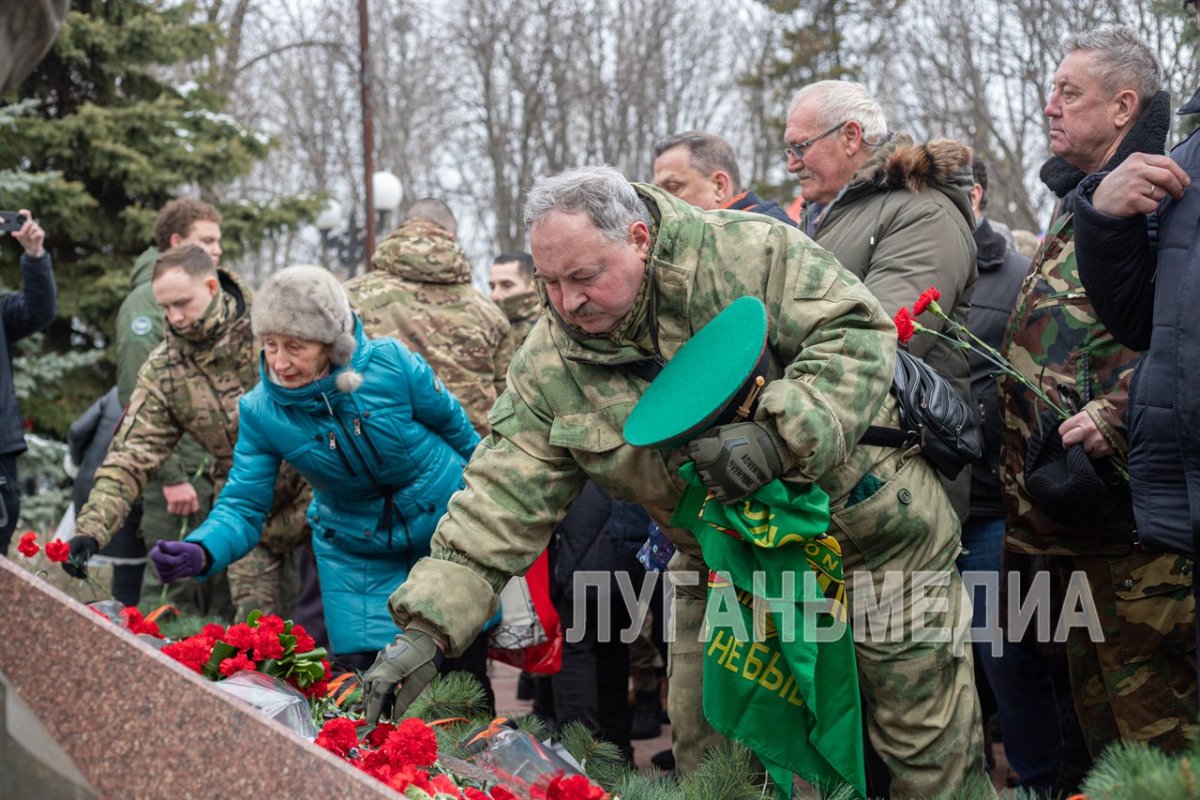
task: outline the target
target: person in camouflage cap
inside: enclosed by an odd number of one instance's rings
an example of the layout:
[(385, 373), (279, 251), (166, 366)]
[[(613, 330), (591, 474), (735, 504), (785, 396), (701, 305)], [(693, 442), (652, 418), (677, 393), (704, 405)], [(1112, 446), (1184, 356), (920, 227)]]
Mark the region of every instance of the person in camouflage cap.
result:
[[(872, 599), (886, 592), (896, 614), (910, 615), (922, 601), (911, 579), (915, 570), (933, 570), (946, 579), (936, 591), (938, 611), (924, 620), (949, 632), (966, 620), (961, 579), (952, 564), (959, 551), (959, 522), (939, 481), (916, 447), (905, 450), (856, 445), (869, 424), (898, 424), (891, 388), (897, 336), (892, 322), (864, 286), (796, 228), (761, 215), (709, 215), (653, 186), (629, 183), (611, 167), (573, 170), (537, 183), (525, 209), (545, 311), (513, 361), (508, 388), (488, 415), (493, 430), (477, 449), (465, 472), (466, 489), (455, 495), (434, 537), (431, 557), (421, 560), (389, 600), (392, 613), (404, 632), (364, 678), (373, 717), (411, 702), (432, 673), (439, 651), (461, 652), (495, 609), (508, 576), (526, 571), (589, 478), (614, 497), (642, 505), (680, 548), (671, 566), (676, 584), (685, 581), (680, 564), (708, 571), (696, 539), (668, 522), (685, 486), (676, 454), (628, 445), (622, 433), (627, 417), (655, 374), (693, 334), (737, 298), (749, 295), (764, 301), (769, 321), (767, 381), (754, 420), (715, 428), (693, 442), (711, 454), (695, 458), (717, 496), (732, 500), (777, 477), (818, 484), (832, 499), (834, 533), (841, 543), (852, 590)], [(913, 635), (873, 636), (866, 623), (856, 647), (870, 734), (892, 773), (894, 797), (932, 796), (983, 774), (982, 731), (969, 650), (949, 641), (917, 641)], [(697, 581), (675, 593), (669, 695), (679, 771), (695, 770), (705, 749), (720, 740), (700, 711), (704, 584)]]
[[(250, 291), (235, 274), (214, 267), (208, 254), (200, 247), (192, 245), (169, 250), (157, 259), (152, 280), (156, 298), (166, 310), (166, 339), (153, 350), (141, 370), (125, 414), (102, 465), (96, 472), (94, 486), (76, 522), (76, 535), (71, 541), (72, 562), (63, 566), (79, 578), (88, 558), (107, 544), (154, 473), (185, 432), (201, 444), (212, 458), (218, 495), (230, 470), (238, 431), (238, 400), (257, 383), (259, 373), (249, 316)], [(257, 608), (267, 612), (290, 614), (295, 582), (292, 553), (309, 535), (305, 515), (312, 491), (294, 470), (280, 475), (260, 546), (229, 569), (230, 588), (240, 617)]]
[(489, 274), (490, 297), (499, 307), (511, 325), (515, 346), (519, 348), (526, 338), (541, 314), (541, 304), (534, 282), (534, 269), (532, 256), (526, 252), (512, 252), (499, 255), (494, 261)]
[[(1060, 577), (1077, 570), (1087, 576), (1104, 641), (1091, 641), (1087, 629), (1072, 627), (1066, 646), (1076, 709), (1093, 758), (1115, 740), (1141, 740), (1171, 750), (1183, 749), (1196, 731), (1196, 683), (1191, 561), (1178, 555), (1145, 553), (1137, 541), (1126, 485), (1109, 459), (1123, 461), (1127, 451), (1125, 420), (1129, 383), (1140, 355), (1121, 346), (1099, 320), (1080, 282), (1075, 255), (1074, 190), (1088, 173), (1111, 170), (1134, 152), (1162, 153), (1169, 126), (1169, 97), (1161, 90), (1161, 68), (1151, 49), (1128, 27), (1117, 26), (1068, 37), (1045, 112), (1050, 122), (1052, 158), (1042, 167), (1041, 178), (1060, 200), (1009, 322), (1003, 353), (1029, 382), (1040, 383), (1054, 402), (1077, 412), (1061, 424), (1024, 385), (1008, 377), (1001, 378), (999, 392), (1005, 435), (1001, 466), (1009, 529), (1006, 548), (1017, 553), (1049, 556)], [(1046, 474), (1040, 456), (1047, 448), (1076, 449), (1085, 451), (1084, 469), (1109, 477), (1109, 486), (1089, 489), (1096, 481), (1076, 470)]]
[(495, 304), (472, 287), (470, 262), (455, 242), (456, 220), (445, 203), (431, 198), (418, 201), (407, 212), (403, 224), (381, 241), (372, 258), (373, 270), (346, 283), (344, 287), (370, 338), (395, 337), (425, 358), (436, 375), (462, 404), (477, 432), (487, 433), (487, 413), (502, 390), (515, 345), (508, 322)]

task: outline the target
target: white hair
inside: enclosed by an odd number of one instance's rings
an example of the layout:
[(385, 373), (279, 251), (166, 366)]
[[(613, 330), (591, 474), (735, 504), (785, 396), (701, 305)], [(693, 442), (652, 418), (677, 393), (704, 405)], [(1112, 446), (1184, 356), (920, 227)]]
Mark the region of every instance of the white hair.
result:
[(1161, 90), (1163, 77), (1162, 67), (1155, 53), (1133, 29), (1125, 25), (1113, 25), (1067, 36), (1063, 44), (1065, 54), (1083, 50), (1098, 52), (1099, 58), (1094, 77), (1109, 91), (1115, 93), (1130, 87), (1137, 93), (1140, 111)]
[(645, 206), (627, 179), (615, 167), (603, 166), (577, 168), (537, 180), (527, 196), (524, 213), (525, 226), (530, 230), (553, 212), (572, 213), (584, 212), (606, 240), (613, 241), (626, 241), (629, 225), (638, 220), (650, 225), (649, 215)]
[(819, 100), (817, 123), (822, 130), (852, 120), (858, 122), (862, 128), (864, 140), (870, 145), (881, 144), (888, 131), (888, 124), (881, 106), (862, 84), (849, 81), (825, 80), (810, 84), (800, 89), (793, 97), (788, 113), (789, 118), (804, 99), (815, 97)]

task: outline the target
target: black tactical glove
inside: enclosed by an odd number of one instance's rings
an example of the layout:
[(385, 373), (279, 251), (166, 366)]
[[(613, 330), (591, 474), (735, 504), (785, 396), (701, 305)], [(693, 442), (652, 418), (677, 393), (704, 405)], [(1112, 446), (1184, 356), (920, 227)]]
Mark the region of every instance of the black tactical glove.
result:
[(768, 483), (784, 474), (786, 446), (779, 437), (762, 425), (754, 422), (739, 422), (712, 429), (683, 447), (684, 454), (695, 463), (700, 478), (719, 502), (729, 503), (742, 499)]
[(76, 535), (69, 541), (69, 556), (67, 561), (63, 562), (61, 566), (68, 575), (74, 578), (81, 579), (87, 579), (87, 563), (90, 558), (98, 553), (100, 548), (96, 539), (90, 536), (82, 535)]
[(382, 717), (393, 718), (403, 713), (438, 672), (443, 659), (442, 651), (433, 638), (419, 631), (411, 630), (397, 636), (394, 642), (379, 652), (373, 665), (363, 678), (366, 718), (369, 725), (375, 726)]

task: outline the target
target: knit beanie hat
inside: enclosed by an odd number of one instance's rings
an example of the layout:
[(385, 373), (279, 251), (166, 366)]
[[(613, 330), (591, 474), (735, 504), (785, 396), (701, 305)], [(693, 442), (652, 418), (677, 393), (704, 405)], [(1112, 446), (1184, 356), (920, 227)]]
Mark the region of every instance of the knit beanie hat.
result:
[[(254, 296), (251, 307), (252, 331), (256, 337), (273, 334), (320, 342), (331, 346), (330, 359), (333, 366), (342, 367), (348, 364), (356, 347), (355, 319), (346, 294), (337, 278), (328, 270), (318, 266), (301, 265), (288, 267), (271, 275)], [(336, 378), (338, 390), (353, 393), (362, 383), (362, 375), (347, 367)]]

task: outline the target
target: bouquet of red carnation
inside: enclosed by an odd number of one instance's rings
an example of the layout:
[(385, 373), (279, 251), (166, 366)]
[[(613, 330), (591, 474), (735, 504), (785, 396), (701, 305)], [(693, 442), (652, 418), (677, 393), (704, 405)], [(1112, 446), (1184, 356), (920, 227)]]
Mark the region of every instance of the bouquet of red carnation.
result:
[(327, 682), (331, 675), (326, 649), (316, 647), (313, 639), (302, 626), (274, 615), (264, 615), (257, 610), (249, 615), (246, 622), (234, 624), (227, 629), (217, 624), (208, 624), (196, 635), (163, 647), (162, 652), (209, 679), (217, 681), (243, 670), (257, 671), (283, 679), (309, 698), (324, 696), (328, 688)]

